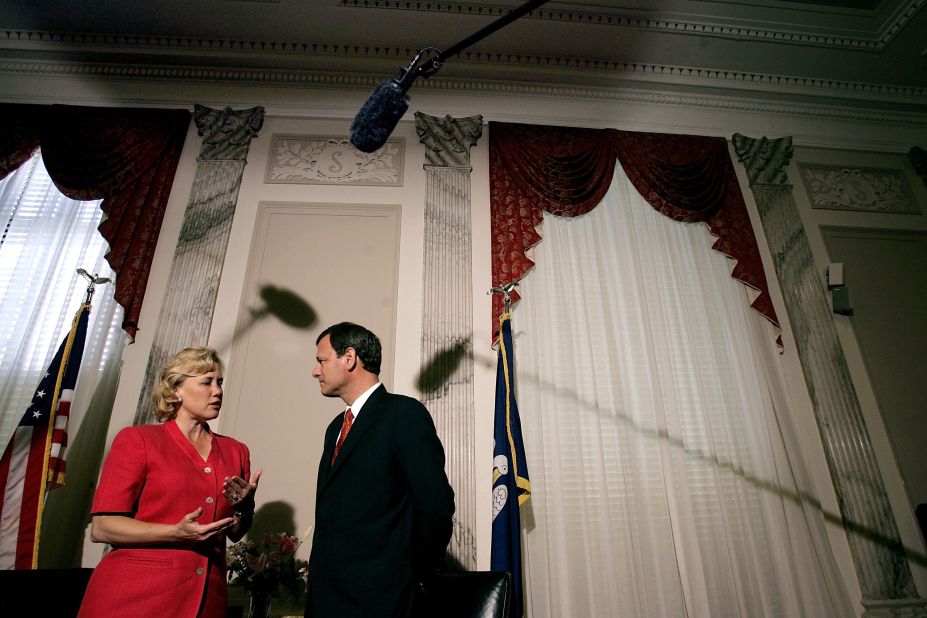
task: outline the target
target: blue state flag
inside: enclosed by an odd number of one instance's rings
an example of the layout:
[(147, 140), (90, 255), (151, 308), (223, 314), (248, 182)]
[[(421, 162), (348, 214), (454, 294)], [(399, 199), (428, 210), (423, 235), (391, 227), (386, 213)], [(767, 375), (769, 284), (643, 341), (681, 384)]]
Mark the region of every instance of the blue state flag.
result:
[(506, 571), (512, 573), (515, 618), (522, 618), (524, 606), (522, 578), (521, 529), (520, 507), (529, 499), (531, 490), (523, 443), (519, 414), (514, 391), (514, 354), (511, 329), (511, 313), (504, 313), (500, 318), (500, 330), (496, 387), (495, 419), (494, 427), (491, 570)]

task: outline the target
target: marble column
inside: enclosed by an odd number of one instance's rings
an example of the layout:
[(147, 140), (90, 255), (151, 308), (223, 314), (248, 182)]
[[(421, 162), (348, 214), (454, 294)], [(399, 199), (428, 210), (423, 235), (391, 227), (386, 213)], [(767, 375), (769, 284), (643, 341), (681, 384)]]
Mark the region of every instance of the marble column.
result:
[(489, 476), (477, 474), (477, 469), (488, 469), (489, 463), (479, 468), (474, 460), (474, 395), (473, 391), (472, 318), (470, 151), (482, 134), (482, 117), (454, 118), (437, 118), (416, 112), (416, 128), (420, 141), (426, 146), (426, 182), (424, 256), (422, 356), (423, 372), (440, 378), (422, 389), (425, 404), (433, 415), (438, 432), (447, 452), (447, 471), (456, 496), (456, 513), (449, 553), (466, 570), (476, 570), (476, 479)]
[(263, 125), (264, 109), (260, 107), (237, 111), (229, 108), (220, 111), (195, 105), (194, 122), (203, 139), (192, 188), (174, 255), (162, 308), (157, 325), (134, 420), (136, 425), (154, 421), (151, 393), (159, 371), (168, 357), (184, 347), (205, 344), (208, 340), (219, 282), (234, 214), (243, 171), (251, 141)]
[(774, 140), (749, 138), (735, 133), (733, 141), (737, 155), (746, 168), (779, 279), (805, 380), (810, 393), (816, 419), (862, 593), (866, 617), (927, 616), (924, 600), (918, 598), (868, 432), (842, 347), (839, 341), (824, 283), (816, 270), (809, 242), (802, 224), (787, 176), (787, 167), (793, 153), (790, 137)]

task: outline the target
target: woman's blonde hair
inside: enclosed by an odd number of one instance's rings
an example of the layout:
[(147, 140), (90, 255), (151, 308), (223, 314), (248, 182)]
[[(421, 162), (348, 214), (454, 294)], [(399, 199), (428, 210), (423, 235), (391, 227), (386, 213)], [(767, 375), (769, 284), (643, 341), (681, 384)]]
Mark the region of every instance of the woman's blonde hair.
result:
[(205, 347), (188, 347), (175, 354), (167, 360), (159, 375), (159, 379), (152, 392), (155, 416), (162, 422), (175, 417), (180, 399), (176, 396), (175, 391), (183, 382), (186, 378), (214, 371), (223, 372), (223, 365), (215, 350)]

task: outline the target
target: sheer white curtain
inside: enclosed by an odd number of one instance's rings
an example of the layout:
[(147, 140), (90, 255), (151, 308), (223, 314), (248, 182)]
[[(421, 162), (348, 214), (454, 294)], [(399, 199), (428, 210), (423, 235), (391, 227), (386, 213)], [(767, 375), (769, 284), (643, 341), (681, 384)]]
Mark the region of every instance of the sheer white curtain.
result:
[(619, 166), (605, 201), (587, 215), (569, 220), (545, 215), (535, 268), (522, 282), (523, 301), (514, 309), (518, 394), (533, 494), (525, 509), (526, 605), (529, 617), (815, 617), (852, 615), (832, 557), (823, 539), (822, 516), (798, 498), (803, 484), (800, 459), (779, 423), (788, 423), (771, 327), (748, 307), (742, 285), (731, 279), (728, 259), (709, 249), (711, 240), (703, 224), (679, 224), (657, 213), (638, 195)]
[[(67, 331), (85, 293), (86, 281), (75, 272), (78, 267), (112, 278), (113, 273), (103, 257), (109, 248), (97, 230), (102, 214), (98, 202), (78, 202), (63, 196), (51, 182), (39, 154), (0, 182), (0, 302), (0, 448), (5, 448), (41, 377)], [(102, 379), (108, 384), (115, 381), (104, 374), (121, 360), (125, 337), (121, 328), (122, 310), (114, 300), (112, 285), (98, 286), (94, 297), (83, 361), (71, 414), (72, 418), (79, 417)]]

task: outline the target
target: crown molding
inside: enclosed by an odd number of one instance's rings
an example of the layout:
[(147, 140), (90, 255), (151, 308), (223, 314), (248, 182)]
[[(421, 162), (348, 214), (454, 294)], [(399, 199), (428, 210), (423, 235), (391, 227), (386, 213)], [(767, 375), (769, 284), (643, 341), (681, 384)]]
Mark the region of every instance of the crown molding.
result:
[(297, 43), (273, 41), (237, 40), (191, 37), (159, 36), (120, 34), (66, 33), (7, 29), (0, 31), (0, 50), (4, 49), (40, 52), (83, 51), (93, 52), (98, 51), (112, 52), (121, 51), (145, 54), (156, 51), (170, 55), (181, 55), (202, 53), (216, 56), (245, 54), (249, 55), (260, 54), (304, 56), (309, 55), (396, 58), (406, 62), (410, 53), (414, 55), (415, 51), (410, 48), (397, 48), (316, 43)]
[(422, 85), (423, 89), (446, 90), (463, 89), (481, 94), (506, 95), (573, 100), (604, 100), (618, 103), (708, 109), (717, 111), (769, 115), (774, 115), (892, 125), (907, 125), (927, 128), (927, 112), (889, 112), (882, 108), (857, 108), (845, 106), (783, 101), (766, 101), (731, 93), (727, 96), (680, 91), (672, 92), (649, 89), (640, 84), (635, 87), (614, 88), (600, 87), (566, 86), (555, 84), (533, 84), (491, 81), (433, 80)]
[[(8, 50), (7, 59), (1, 61), (5, 73), (85, 74), (144, 78), (158, 76), (170, 79), (187, 79), (188, 75), (197, 75), (197, 79), (254, 82), (318, 83), (317, 73), (340, 73), (348, 86), (355, 78), (351, 74), (390, 75), (416, 53), (410, 48), (303, 43), (120, 35), (76, 34), (5, 30), (0, 31), (0, 51)], [(500, 74), (517, 82), (559, 82), (582, 85), (618, 85), (629, 80), (691, 87), (762, 92), (778, 98), (783, 95), (896, 103), (924, 110), (927, 88), (844, 81), (674, 65), (463, 51), (452, 66), (444, 68), (442, 75), (460, 79), (471, 77), (481, 81), (500, 81)], [(57, 60), (61, 57), (81, 60)], [(190, 66), (192, 60), (202, 66)], [(436, 79), (418, 80), (418, 84)]]
[(927, 111), (924, 101), (927, 96), (927, 88), (923, 88), (773, 74), (661, 64), (622, 62), (536, 56), (463, 52), (458, 59), (469, 64), (468, 70), (480, 65), (498, 68), (504, 66), (517, 67), (538, 75), (542, 70), (549, 78), (552, 73), (564, 78), (580, 72), (590, 80), (604, 81), (608, 78), (728, 89), (748, 90), (773, 94), (787, 94), (820, 97), (829, 97), (913, 104)]
[[(786, 78), (742, 76), (748, 86), (775, 86), (767, 90), (763, 88), (739, 89), (730, 86), (732, 78), (729, 74), (706, 72), (700, 81), (692, 79), (695, 69), (634, 65), (608, 83), (592, 85), (553, 83), (548, 75), (548, 81), (522, 81), (457, 77), (434, 77), (416, 82), (416, 90), (438, 93), (455, 92), (481, 95), (600, 101), (705, 109), (717, 111), (859, 122), (880, 125), (904, 125), (912, 127), (927, 127), (927, 108), (923, 90), (905, 94), (903, 98), (908, 104), (892, 109), (882, 101), (874, 101), (868, 106), (861, 104), (858, 94), (878, 87), (856, 84), (810, 84), (790, 96), (781, 94)], [(207, 84), (227, 86), (231, 84), (276, 87), (369, 90), (383, 78), (371, 74), (310, 70), (229, 68), (25, 60), (0, 60), (0, 78), (20, 79), (35, 78), (62, 78)], [(843, 99), (834, 96), (834, 88), (845, 87)], [(718, 83), (711, 92), (706, 92), (705, 85), (713, 80)], [(670, 83), (666, 76), (682, 76), (686, 79)], [(820, 90), (817, 97), (806, 96), (815, 89)], [(774, 98), (769, 96), (770, 90), (780, 93)]]
[[(740, 25), (705, 15), (696, 17), (669, 14), (664, 18), (630, 14), (628, 9), (605, 11), (580, 8), (566, 10), (541, 7), (522, 18), (638, 29), (655, 32), (724, 38), (878, 52), (885, 48), (924, 5), (927, 0), (901, 0), (896, 9), (887, 16), (885, 20), (868, 31), (854, 29), (855, 35), (816, 32), (811, 28), (801, 28), (801, 22), (793, 24), (793, 28), (782, 27), (781, 23), (755, 23)], [(499, 17), (511, 11), (512, 6), (476, 4), (465, 2), (418, 1), (403, 0), (339, 0), (339, 6), (360, 9), (385, 9), (441, 12), (492, 17)]]

